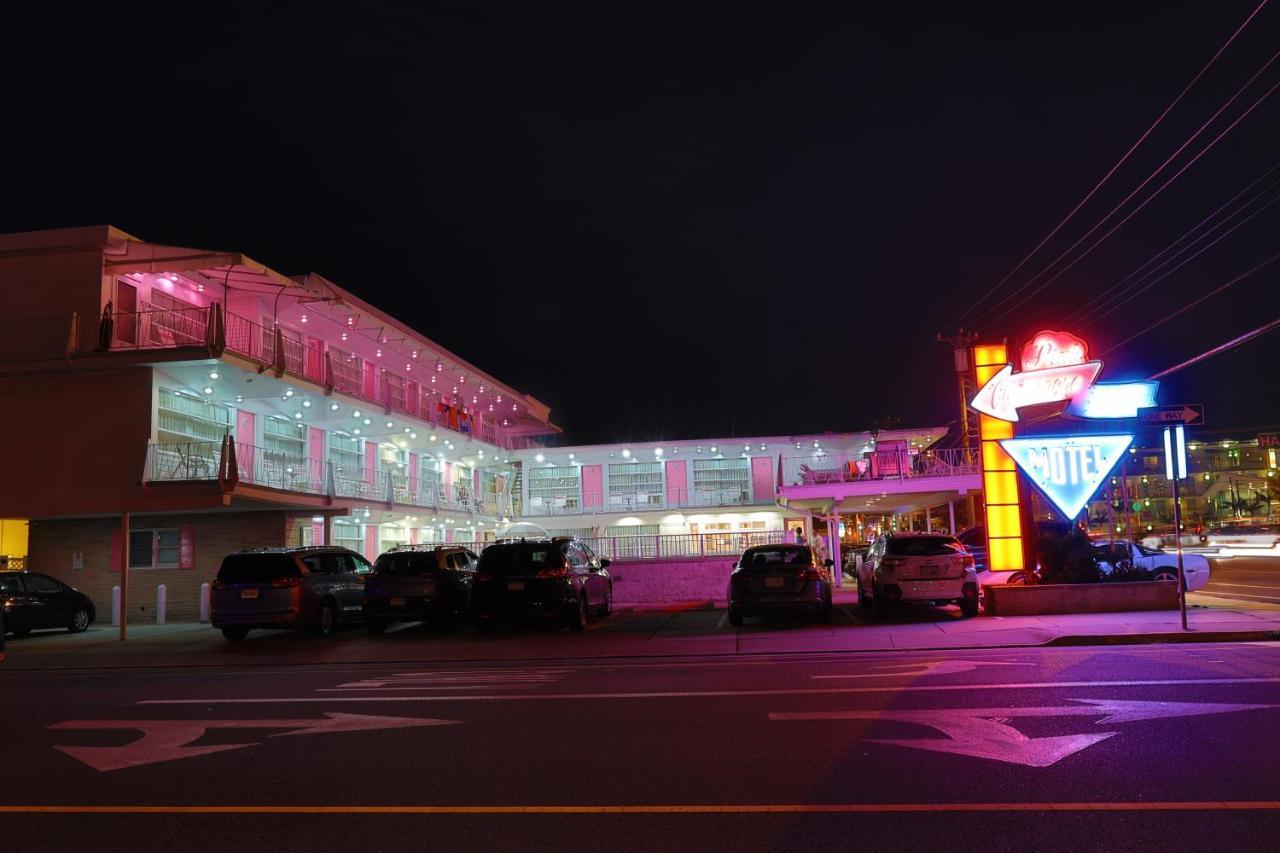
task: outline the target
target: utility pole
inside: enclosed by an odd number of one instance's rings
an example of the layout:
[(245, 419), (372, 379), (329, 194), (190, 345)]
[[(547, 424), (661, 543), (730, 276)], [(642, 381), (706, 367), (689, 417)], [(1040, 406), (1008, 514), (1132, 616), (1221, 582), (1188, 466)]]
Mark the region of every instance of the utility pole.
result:
[(976, 453), (978, 437), (977, 414), (969, 406), (969, 402), (977, 392), (975, 371), (973, 367), (972, 348), (978, 338), (977, 333), (960, 328), (954, 336), (949, 337), (937, 336), (937, 341), (950, 343), (953, 348), (960, 414), (959, 421), (961, 436), (961, 444), (967, 455)]

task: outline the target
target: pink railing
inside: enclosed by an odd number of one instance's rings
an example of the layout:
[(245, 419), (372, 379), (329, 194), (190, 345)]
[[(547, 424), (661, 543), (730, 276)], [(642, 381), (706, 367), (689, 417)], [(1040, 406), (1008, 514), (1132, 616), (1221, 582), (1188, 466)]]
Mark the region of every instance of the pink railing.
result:
[(783, 486), (834, 484), (873, 480), (895, 480), (980, 474), (980, 465), (977, 453), (961, 448), (913, 453), (872, 451), (860, 454), (830, 454), (783, 458)]

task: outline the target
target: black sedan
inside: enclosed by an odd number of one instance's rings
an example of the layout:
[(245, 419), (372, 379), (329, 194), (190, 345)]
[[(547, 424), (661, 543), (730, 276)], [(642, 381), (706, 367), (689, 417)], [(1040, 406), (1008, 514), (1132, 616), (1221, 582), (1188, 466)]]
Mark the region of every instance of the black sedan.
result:
[(478, 559), (474, 553), (460, 546), (438, 546), (422, 548), (411, 546), (406, 549), (390, 551), (379, 556), (372, 572), (366, 579), (362, 606), (365, 624), (371, 633), (382, 634), (391, 622), (435, 622), (445, 625), (452, 625), (472, 614), (472, 586)]
[(811, 613), (818, 621), (829, 622), (831, 617), (832, 595), (831, 559), (820, 564), (811, 547), (795, 544), (782, 544), (749, 548), (743, 554), (730, 577), (728, 596), (728, 617), (731, 625), (740, 626), (746, 616), (769, 612)]
[(85, 631), (95, 619), (96, 613), (92, 600), (86, 595), (54, 578), (43, 574), (27, 572), (0, 572), (0, 605), (3, 609), (5, 630), (17, 637), (25, 636), (33, 630), (55, 628), (63, 628), (74, 633)]

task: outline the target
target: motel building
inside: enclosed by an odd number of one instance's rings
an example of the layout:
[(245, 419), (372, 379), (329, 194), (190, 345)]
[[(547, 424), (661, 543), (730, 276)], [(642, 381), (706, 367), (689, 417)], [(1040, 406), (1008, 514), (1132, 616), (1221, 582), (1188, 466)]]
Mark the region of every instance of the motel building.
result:
[(0, 507), (7, 567), (45, 571), (90, 594), (105, 621), (125, 556), (130, 566), (129, 620), (152, 621), (158, 585), (166, 585), (169, 620), (196, 619), (201, 585), (212, 580), (224, 555), (243, 548), (318, 543), (345, 545), (371, 558), (391, 547), (412, 543), (484, 541), (510, 515), (518, 452), (557, 433), (547, 407), (319, 275), (285, 276), (239, 253), (149, 243), (108, 226), (0, 235), (0, 281), (6, 300), (0, 327), (0, 393), (7, 415), (0, 430), (6, 452)]

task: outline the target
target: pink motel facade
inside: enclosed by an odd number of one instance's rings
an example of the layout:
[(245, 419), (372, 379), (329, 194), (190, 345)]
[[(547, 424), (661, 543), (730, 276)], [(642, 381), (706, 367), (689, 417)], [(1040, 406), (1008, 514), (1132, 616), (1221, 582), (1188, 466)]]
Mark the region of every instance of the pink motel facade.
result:
[(170, 620), (196, 619), (201, 585), (212, 580), (224, 555), (243, 548), (309, 544), (342, 544), (372, 559), (392, 546), (491, 540), (514, 521), (529, 522), (551, 533), (636, 543), (655, 537), (657, 551), (737, 547), (730, 535), (782, 536), (846, 512), (895, 517), (924, 510), (922, 526), (954, 519), (956, 502), (981, 494), (975, 464), (933, 449), (946, 428), (560, 447), (548, 407), (318, 274), (287, 277), (239, 253), (152, 244), (105, 225), (0, 236), (0, 283), (6, 304), (0, 324), (0, 397), (9, 416), (0, 424), (6, 485), (0, 494), (6, 544), (14, 527), (25, 528), (20, 554), (10, 546), (9, 567), (45, 571), (89, 593), (105, 613), (127, 557), (130, 573), (129, 621), (152, 621), (156, 586), (166, 585)]

